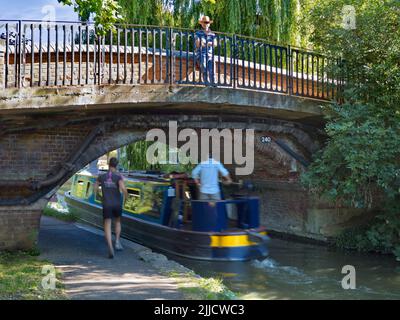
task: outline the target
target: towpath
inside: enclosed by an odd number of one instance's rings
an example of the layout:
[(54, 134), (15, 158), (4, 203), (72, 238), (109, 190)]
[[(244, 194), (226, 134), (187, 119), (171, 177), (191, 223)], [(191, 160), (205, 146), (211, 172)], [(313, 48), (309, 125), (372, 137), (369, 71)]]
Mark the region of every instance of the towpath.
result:
[(50, 217), (42, 216), (39, 240), (40, 258), (49, 260), (55, 264), (56, 268), (62, 272), (62, 278), (67, 296), (71, 299), (143, 300), (148, 299), (183, 299), (182, 293), (178, 291), (176, 283), (171, 279), (161, 274), (148, 263), (141, 260), (137, 253), (141, 246), (123, 239), (122, 244), (126, 246), (123, 252), (116, 252), (115, 259), (107, 259), (107, 252), (104, 239), (101, 232), (95, 233), (88, 231), (76, 224), (64, 222)]

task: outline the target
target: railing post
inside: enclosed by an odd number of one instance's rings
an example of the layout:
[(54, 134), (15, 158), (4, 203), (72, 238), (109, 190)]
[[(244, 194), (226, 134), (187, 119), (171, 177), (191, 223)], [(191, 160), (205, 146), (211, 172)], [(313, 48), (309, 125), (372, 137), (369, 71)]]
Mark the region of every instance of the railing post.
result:
[(235, 33), (233, 36), (233, 53), (232, 51), (233, 59), (233, 81), (232, 79), (233, 84), (233, 88), (236, 89), (237, 85), (237, 54), (238, 56), (237, 47), (237, 38)]
[(286, 70), (287, 76), (287, 93), (288, 95), (292, 95), (293, 93), (293, 60), (291, 47), (289, 44), (287, 50), (287, 72)]
[[(101, 48), (102, 58), (100, 68), (100, 72), (99, 72), (101, 79), (99, 80), (99, 84), (103, 84), (104, 82), (105, 72), (106, 54), (106, 42), (105, 35), (101, 35)], [(111, 60), (111, 54), (110, 56), (110, 62)]]
[(174, 82), (175, 75), (174, 58), (174, 51), (175, 41), (173, 35), (173, 28), (169, 28), (169, 44), (170, 48), (169, 53), (169, 72), (170, 72), (169, 77), (169, 81), (170, 87)]
[(5, 88), (5, 76), (6, 78), (5, 69), (5, 52), (6, 44), (4, 39), (0, 39), (0, 88)]
[(94, 83), (100, 85), (100, 77), (101, 79), (100, 73), (102, 57), (101, 50), (101, 39), (99, 33), (98, 35), (95, 29), (95, 34), (94, 39), (95, 37), (94, 44), (94, 49), (96, 53), (97, 57), (97, 65), (95, 59), (94, 68)]
[(17, 50), (15, 50), (15, 60), (18, 56), (18, 60), (16, 60), (18, 64), (17, 70), (18, 74), (18, 88), (20, 88), (22, 87), (21, 74), (21, 64), (22, 56), (21, 58), (22, 50), (21, 52), (22, 40), (22, 20), (18, 20), (18, 43)]

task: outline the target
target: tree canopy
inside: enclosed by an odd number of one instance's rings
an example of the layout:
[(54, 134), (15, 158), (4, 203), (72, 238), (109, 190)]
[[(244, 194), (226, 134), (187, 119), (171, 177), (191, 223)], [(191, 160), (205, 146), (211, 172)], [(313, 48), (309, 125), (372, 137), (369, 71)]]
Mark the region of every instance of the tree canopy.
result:
[(302, 44), (302, 38), (299, 32), (299, 20), (302, 12), (310, 6), (314, 0), (217, 0), (109, 0), (57, 0), (60, 2), (74, 7), (81, 20), (87, 21), (92, 14), (95, 22), (106, 29), (119, 20), (119, 14), (122, 22), (133, 24), (159, 25), (189, 28), (198, 28), (199, 26), (197, 22), (201, 15), (209, 15), (214, 22), (212, 28), (217, 31), (240, 34), (268, 39), (273, 42), (288, 43), (297, 45)]
[(147, 1), (139, 0), (118, 0), (124, 14), (126, 22), (140, 24), (166, 25), (178, 27), (193, 28), (199, 27), (197, 21), (201, 15), (209, 15), (214, 22), (212, 26), (214, 30), (225, 32), (265, 38), (280, 42), (295, 42), (297, 34), (297, 23), (300, 6), (300, 0), (217, 0), (151, 0)]
[[(315, 160), (307, 177), (308, 185), (332, 197), (348, 200), (355, 206), (369, 206), (373, 200), (373, 194), (377, 192), (389, 197), (399, 196), (400, 168), (400, 2), (387, 0), (327, 1), (318, 0), (305, 23), (314, 27), (310, 38), (314, 45), (329, 54), (341, 56), (344, 61), (343, 67), (346, 74), (346, 80), (343, 101), (330, 104), (328, 108), (329, 115), (326, 129), (329, 139), (326, 146)], [(355, 9), (356, 24), (355, 29), (347, 29), (342, 26), (343, 18), (342, 7), (351, 3)]]
[(81, 21), (89, 21), (90, 17), (93, 16), (94, 21), (96, 24), (99, 33), (105, 32), (108, 30), (113, 28), (114, 24), (120, 21), (122, 17), (120, 14), (121, 8), (116, 0), (58, 0), (59, 3), (73, 7), (78, 16)]
[[(346, 231), (339, 239), (340, 245), (366, 250), (375, 250), (385, 252), (393, 252), (400, 260), (400, 2), (391, 0), (318, 0), (304, 23), (311, 31), (310, 39), (314, 46), (329, 54), (341, 56), (344, 61), (341, 72), (345, 72), (345, 88), (341, 100), (330, 104), (327, 108), (328, 116), (326, 125), (327, 141), (326, 145), (317, 155), (309, 170), (303, 177), (306, 186), (318, 194), (327, 196), (341, 204), (362, 208), (378, 208), (380, 213), (363, 229)], [(343, 5), (352, 5), (355, 10), (355, 28), (343, 28)]]

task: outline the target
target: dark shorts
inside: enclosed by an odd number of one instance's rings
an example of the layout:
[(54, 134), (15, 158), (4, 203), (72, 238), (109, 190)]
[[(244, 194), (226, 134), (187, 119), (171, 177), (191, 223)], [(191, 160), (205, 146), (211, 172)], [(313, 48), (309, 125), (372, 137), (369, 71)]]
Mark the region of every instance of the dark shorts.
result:
[(110, 219), (114, 217), (115, 218), (121, 217), (122, 213), (122, 207), (120, 206), (116, 206), (118, 207), (103, 207), (103, 219)]

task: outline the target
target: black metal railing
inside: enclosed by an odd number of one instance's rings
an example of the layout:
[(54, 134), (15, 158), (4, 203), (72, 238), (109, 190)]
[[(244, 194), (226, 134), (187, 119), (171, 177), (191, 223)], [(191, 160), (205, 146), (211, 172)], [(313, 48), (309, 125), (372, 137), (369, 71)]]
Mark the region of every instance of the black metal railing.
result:
[(92, 23), (64, 22), (49, 23), (38, 21), (10, 21), (0, 20), (0, 53), (3, 64), (0, 59), (0, 78), (2, 87), (55, 86), (99, 84), (183, 84), (238, 88), (267, 91), (320, 99), (334, 99), (337, 95), (342, 83), (335, 70), (339, 61), (311, 51), (268, 43), (267, 40), (216, 32), (207, 36), (200, 32), (186, 29), (154, 26), (128, 25), (116, 25), (115, 29), (101, 36)]
[(257, 90), (264, 90), (284, 93), (288, 93), (288, 79), (290, 75), (288, 67), (289, 63), (289, 47), (285, 47), (269, 44), (265, 40), (246, 37), (237, 37), (236, 45), (237, 55), (236, 65), (238, 76), (237, 87), (250, 88)]

